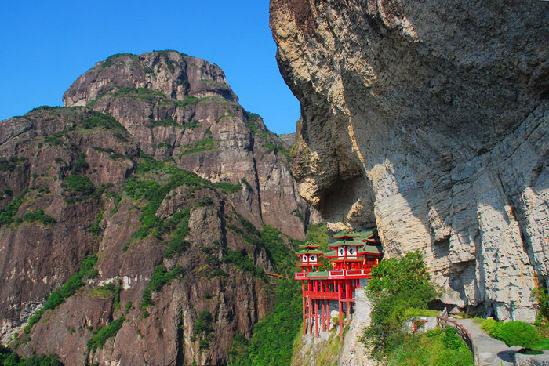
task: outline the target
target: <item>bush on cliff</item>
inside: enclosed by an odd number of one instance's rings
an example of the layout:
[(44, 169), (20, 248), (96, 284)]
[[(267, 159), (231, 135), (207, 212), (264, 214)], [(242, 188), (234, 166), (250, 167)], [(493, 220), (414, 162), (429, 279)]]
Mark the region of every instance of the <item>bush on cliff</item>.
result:
[(372, 304), (371, 323), (370, 327), (366, 329), (363, 340), (373, 348), (372, 354), (379, 359), (387, 356), (391, 351), (399, 346), (404, 340), (404, 334), (402, 330), (402, 325), (405, 320), (405, 311), (409, 308), (426, 309), (428, 304), (436, 295), (435, 287), (430, 282), (430, 278), (420, 252), (411, 252), (399, 259), (394, 258), (381, 261), (379, 265), (373, 268), (371, 278), (366, 289), (366, 293)]
[(520, 321), (499, 322), (492, 319), (487, 319), (482, 322), (481, 327), (491, 336), (504, 342), (509, 346), (520, 346), (529, 349), (537, 349), (536, 344), (541, 338), (536, 327), (530, 324)]

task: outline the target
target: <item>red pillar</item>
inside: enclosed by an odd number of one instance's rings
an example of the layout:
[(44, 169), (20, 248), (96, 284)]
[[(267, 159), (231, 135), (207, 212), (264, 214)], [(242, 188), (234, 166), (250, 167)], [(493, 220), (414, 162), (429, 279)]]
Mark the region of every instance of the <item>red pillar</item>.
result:
[(326, 330), (326, 325), (325, 308), (325, 300), (322, 300), (322, 310), (321, 308), (322, 314), (322, 332), (325, 332)]
[(314, 301), (315, 322), (315, 337), (318, 338), (319, 336), (318, 318), (318, 301), (316, 298)]
[(338, 289), (339, 309), (339, 321), (340, 331), (339, 336), (340, 334), (340, 340), (343, 340), (343, 309), (341, 300), (342, 298), (342, 285), (341, 281), (338, 281), (339, 291)]
[(311, 301), (310, 297), (307, 298), (308, 310), (308, 330), (307, 334), (311, 334), (312, 329), (312, 325), (311, 320), (312, 322), (311, 315), (312, 317), (311, 310)]
[(303, 330), (305, 335), (306, 333), (306, 305), (305, 286), (305, 281), (303, 281), (302, 284), (302, 288), (303, 300), (302, 298), (303, 304), (303, 325), (304, 329)]

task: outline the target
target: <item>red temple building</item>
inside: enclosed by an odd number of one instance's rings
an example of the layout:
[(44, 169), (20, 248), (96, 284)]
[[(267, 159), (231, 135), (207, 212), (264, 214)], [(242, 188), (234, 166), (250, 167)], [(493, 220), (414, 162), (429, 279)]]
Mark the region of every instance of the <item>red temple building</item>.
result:
[[(301, 268), (301, 272), (296, 273), (295, 279), (302, 281), (304, 333), (319, 336), (319, 332), (329, 331), (332, 325), (330, 313), (331, 309), (338, 310), (340, 338), (343, 334), (343, 315), (345, 310), (347, 322), (350, 322), (354, 300), (354, 291), (361, 286), (361, 280), (369, 279), (373, 266), (378, 264), (383, 254), (380, 245), (373, 232), (354, 233), (350, 231), (343, 231), (334, 236), (335, 241), (329, 245), (330, 251), (323, 253), (316, 244), (309, 242), (302, 246), (297, 254), (301, 260), (297, 265)], [(322, 269), (324, 263), (320, 262), (321, 257), (328, 260), (327, 268)]]

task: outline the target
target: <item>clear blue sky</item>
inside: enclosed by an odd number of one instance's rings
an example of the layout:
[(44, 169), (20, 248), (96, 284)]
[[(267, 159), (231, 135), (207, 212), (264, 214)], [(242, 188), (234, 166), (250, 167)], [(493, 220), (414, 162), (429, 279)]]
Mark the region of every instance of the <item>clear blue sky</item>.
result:
[(0, 120), (25, 113), (35, 107), (43, 105), (61, 106), (63, 93), (78, 77), (98, 62), (113, 54), (127, 52), (137, 54), (164, 49), (172, 49), (216, 63), (223, 69), (231, 86), (245, 109), (262, 115), (268, 127), (276, 133), (294, 132), (299, 115), (299, 104), (280, 76), (275, 58), (276, 47), (268, 25), (268, 0), (174, 0), (157, 2), (136, 0), (50, 1), (0, 0), (0, 69), (2, 74), (0, 89)]

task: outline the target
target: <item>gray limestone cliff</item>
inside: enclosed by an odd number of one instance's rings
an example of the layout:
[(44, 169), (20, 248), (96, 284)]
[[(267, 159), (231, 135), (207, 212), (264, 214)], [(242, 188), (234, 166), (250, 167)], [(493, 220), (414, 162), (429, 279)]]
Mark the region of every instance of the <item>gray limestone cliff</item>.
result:
[(291, 166), (298, 182), (300, 194), (316, 207), (330, 228), (377, 226), (387, 255), (392, 257), (418, 248), (423, 254), (436, 282), (444, 288), (443, 301), (466, 310), (496, 316), (501, 319), (534, 320), (535, 306), (530, 290), (546, 283), (549, 275), (549, 167), (548, 150), (549, 96), (548, 3), (543, 1), (505, 2), (459, 0), (454, 2), (377, 0), (314, 1), (272, 0), (270, 24), (278, 47), (277, 58), (282, 75), (301, 103), (302, 114)]

